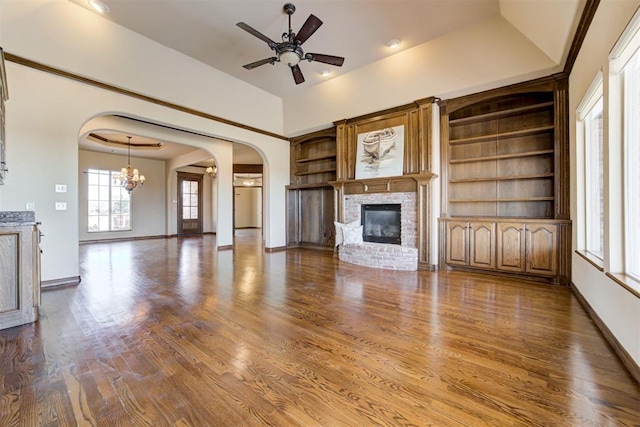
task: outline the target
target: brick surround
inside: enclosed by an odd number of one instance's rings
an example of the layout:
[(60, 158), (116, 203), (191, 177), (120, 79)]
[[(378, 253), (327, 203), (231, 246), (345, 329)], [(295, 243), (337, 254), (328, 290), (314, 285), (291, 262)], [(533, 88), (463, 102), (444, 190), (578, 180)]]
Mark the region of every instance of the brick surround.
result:
[(392, 193), (347, 194), (344, 199), (344, 210), (343, 214), (344, 222), (349, 222), (361, 219), (361, 204), (401, 204), (401, 245), (367, 242), (360, 244), (342, 245), (339, 249), (339, 260), (346, 262), (375, 268), (416, 271), (418, 267), (418, 255), (417, 194), (413, 192), (396, 192)]

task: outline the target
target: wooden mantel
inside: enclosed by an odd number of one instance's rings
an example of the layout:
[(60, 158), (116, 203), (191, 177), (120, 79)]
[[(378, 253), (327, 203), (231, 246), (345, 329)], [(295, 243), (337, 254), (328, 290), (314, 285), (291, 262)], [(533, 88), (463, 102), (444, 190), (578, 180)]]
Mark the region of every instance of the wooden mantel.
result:
[(354, 179), (329, 182), (337, 190), (341, 190), (345, 195), (350, 194), (382, 193), (405, 192), (417, 192), (420, 185), (427, 185), (438, 176), (430, 172), (422, 174), (417, 174), (388, 177), (382, 177), (363, 179)]

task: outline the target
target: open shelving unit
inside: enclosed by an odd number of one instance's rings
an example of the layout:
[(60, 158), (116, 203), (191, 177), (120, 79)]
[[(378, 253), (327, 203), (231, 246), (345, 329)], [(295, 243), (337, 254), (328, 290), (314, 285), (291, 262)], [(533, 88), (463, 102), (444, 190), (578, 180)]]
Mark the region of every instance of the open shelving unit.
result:
[(450, 216), (553, 218), (554, 188), (554, 92), (534, 92), (518, 95), (506, 95), (500, 98), (481, 102), (455, 111), (448, 115), (447, 168), (447, 192)]
[(292, 139), (291, 152), (292, 173), (291, 180), (292, 186), (314, 184), (321, 184), (325, 185), (336, 178), (336, 158), (337, 160), (335, 128), (334, 128)]
[(558, 76), (441, 102), (441, 145), (442, 195), (440, 226), (440, 241), (441, 263), (453, 268), (481, 269), (499, 274), (519, 274), (565, 284), (570, 280), (567, 265), (570, 225), (568, 207), (568, 150), (566, 78)]
[(292, 139), (290, 149), (291, 173), (290, 184), (287, 188), (287, 208), (288, 214), (287, 227), (288, 231), (287, 246), (306, 246), (324, 248), (333, 248), (334, 236), (334, 210), (333, 187), (328, 183), (336, 179), (336, 163), (337, 159), (336, 142), (336, 128), (331, 128), (298, 137)]

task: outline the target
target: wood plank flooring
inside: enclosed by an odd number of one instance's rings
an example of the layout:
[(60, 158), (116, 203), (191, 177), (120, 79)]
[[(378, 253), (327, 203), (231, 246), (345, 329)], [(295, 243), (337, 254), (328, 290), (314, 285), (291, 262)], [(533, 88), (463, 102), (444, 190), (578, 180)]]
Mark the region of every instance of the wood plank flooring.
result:
[(309, 250), (262, 253), (257, 230), (242, 230), (232, 251), (215, 251), (215, 236), (81, 245), (81, 285), (44, 292), (39, 323), (0, 331), (0, 426), (430, 426), (640, 426), (640, 387), (636, 384), (568, 289), (462, 273), (400, 272), (370, 269), (338, 262), (331, 253)]

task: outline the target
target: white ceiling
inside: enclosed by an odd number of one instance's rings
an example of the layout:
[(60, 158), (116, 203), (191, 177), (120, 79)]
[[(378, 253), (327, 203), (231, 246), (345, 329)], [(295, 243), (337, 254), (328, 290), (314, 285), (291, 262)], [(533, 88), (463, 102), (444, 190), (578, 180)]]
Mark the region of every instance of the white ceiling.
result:
[[(241, 66), (273, 55), (267, 44), (236, 26), (237, 22), (244, 22), (275, 41), (279, 41), (288, 27), (287, 16), (283, 11), (284, 0), (101, 0), (111, 9), (104, 17), (133, 31), (284, 99), (297, 94), (329, 79), (365, 66), (384, 58), (494, 16), (499, 15), (517, 29), (554, 62), (561, 65), (566, 58), (585, 0), (295, 0), (296, 11), (292, 18), (293, 31), (297, 32), (311, 12), (325, 23), (302, 45), (305, 51), (346, 57), (345, 62), (341, 68), (304, 60), (300, 65), (306, 81), (300, 85), (296, 85), (287, 66), (278, 63), (247, 70)], [(132, 156), (167, 159), (193, 149), (185, 145), (157, 151), (132, 152)], [(258, 163), (259, 155), (254, 150), (240, 146), (234, 163)], [(118, 152), (91, 141), (83, 141), (80, 148), (97, 151)], [(392, 50), (385, 45), (391, 39), (401, 39), (400, 49)], [(86, 0), (68, 0), (84, 8), (91, 9)], [(319, 74), (322, 69), (330, 69), (331, 75), (325, 78)], [(126, 141), (125, 135), (109, 135), (114, 138)]]

